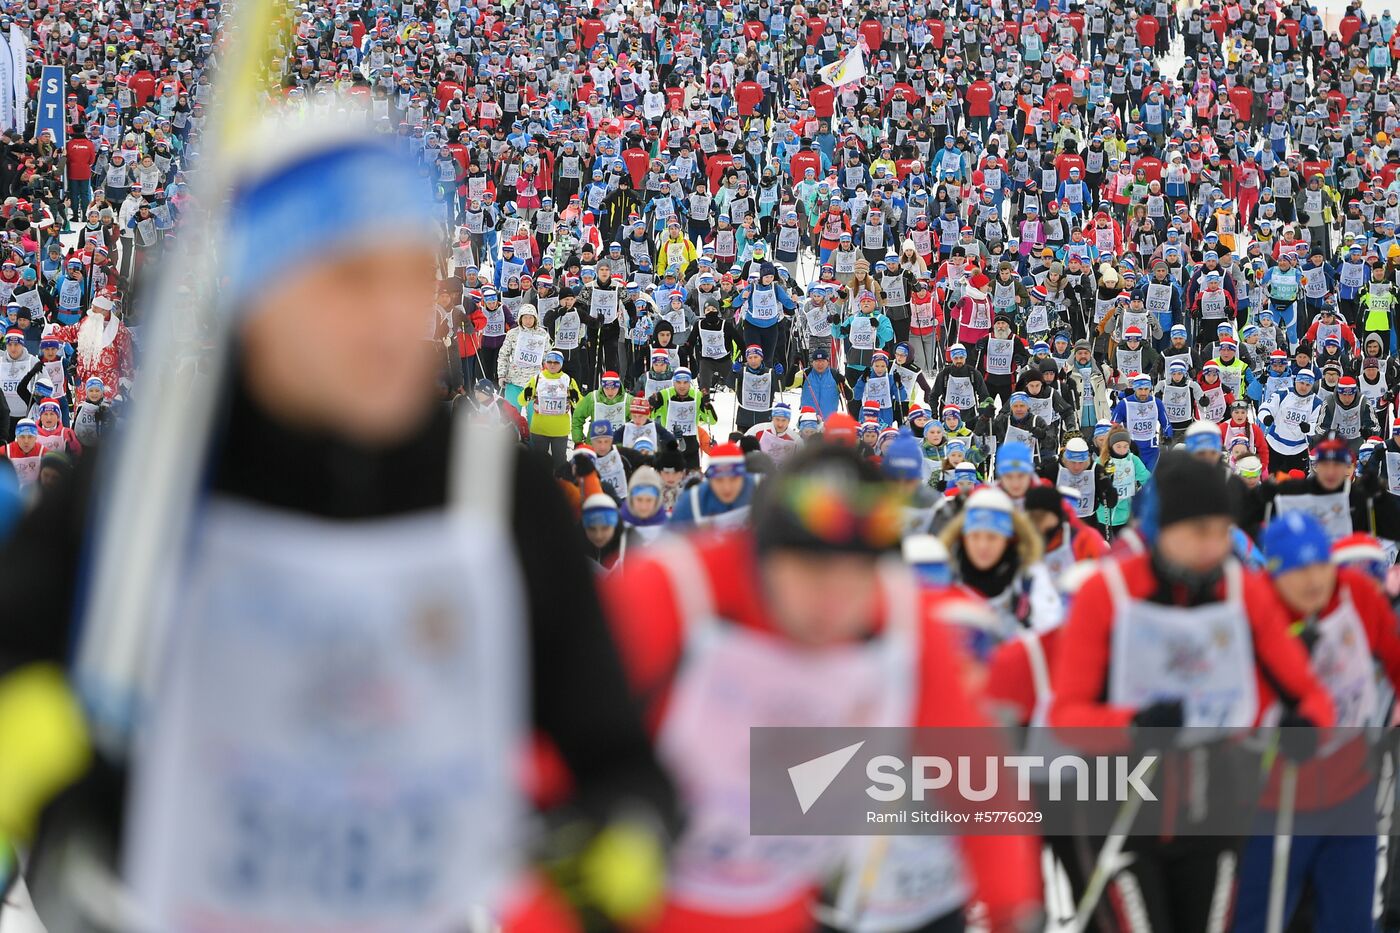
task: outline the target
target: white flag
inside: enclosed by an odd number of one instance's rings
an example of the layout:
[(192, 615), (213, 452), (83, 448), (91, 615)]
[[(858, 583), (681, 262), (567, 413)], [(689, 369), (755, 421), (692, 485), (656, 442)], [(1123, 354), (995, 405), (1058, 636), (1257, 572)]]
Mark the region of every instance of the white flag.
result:
[(859, 81), (865, 77), (867, 72), (864, 56), (860, 46), (853, 48), (839, 61), (822, 67), (818, 73), (825, 82), (838, 88), (847, 84)]
[(29, 42), (27, 35), (18, 26), (12, 24), (9, 39), (13, 70), (13, 101), (15, 113), (16, 130), (22, 135), (26, 128), (26, 117), (28, 84), (26, 72)]
[(8, 44), (0, 43), (0, 130), (11, 131), (16, 129), (15, 99), (16, 95), (13, 87), (15, 70), (12, 62), (13, 52)]

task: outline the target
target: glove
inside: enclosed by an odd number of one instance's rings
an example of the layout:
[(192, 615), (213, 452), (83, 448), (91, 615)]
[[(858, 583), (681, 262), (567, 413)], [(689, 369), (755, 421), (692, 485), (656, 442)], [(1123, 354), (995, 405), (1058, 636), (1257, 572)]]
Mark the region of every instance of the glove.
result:
[(1302, 433), (1306, 434), (1311, 433), (1312, 429), (1310, 423), (1306, 422), (1300, 422), (1299, 427)]
[(780, 376), (784, 374), (785, 370), (784, 366), (780, 363), (774, 365), (773, 369), (776, 374)]
[(642, 823), (618, 820), (591, 834), (586, 826), (576, 823), (563, 826), (555, 835), (555, 843), (566, 853), (548, 864), (548, 873), (560, 891), (582, 915), (587, 929), (643, 925), (660, 906), (664, 889), (665, 869), (662, 842), (657, 833)]
[(736, 374), (740, 372), (742, 368), (742, 363), (736, 360), (732, 365), (731, 369), (732, 373)]
[(573, 461), (575, 476), (579, 478), (590, 475), (596, 472), (596, 465), (594, 458), (585, 453), (579, 453), (574, 456)]
[(83, 716), (60, 668), (54, 664), (36, 663), (18, 669), (0, 681), (0, 834), (23, 841), (31, 836), (42, 808), (58, 793), (83, 774), (92, 758)]
[(1158, 701), (1138, 710), (1132, 718), (1132, 724), (1140, 728), (1180, 728), (1184, 723), (1184, 707), (1180, 700)]
[(1319, 731), (1316, 725), (1311, 719), (1289, 707), (1282, 715), (1279, 722), (1279, 753), (1291, 762), (1301, 762), (1309, 759), (1316, 754), (1319, 741)]
[(1274, 422), (1272, 415), (1265, 414), (1260, 420), (1264, 427), (1271, 427)]

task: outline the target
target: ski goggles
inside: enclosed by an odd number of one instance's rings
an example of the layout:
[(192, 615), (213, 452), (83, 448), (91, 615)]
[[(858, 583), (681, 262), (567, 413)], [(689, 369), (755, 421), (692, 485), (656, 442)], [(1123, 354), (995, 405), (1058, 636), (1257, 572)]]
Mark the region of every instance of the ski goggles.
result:
[(827, 552), (881, 553), (898, 544), (903, 530), (903, 498), (884, 483), (851, 483), (840, 479), (815, 475), (774, 481), (779, 487), (764, 508), (764, 522), (759, 527), (760, 543)]

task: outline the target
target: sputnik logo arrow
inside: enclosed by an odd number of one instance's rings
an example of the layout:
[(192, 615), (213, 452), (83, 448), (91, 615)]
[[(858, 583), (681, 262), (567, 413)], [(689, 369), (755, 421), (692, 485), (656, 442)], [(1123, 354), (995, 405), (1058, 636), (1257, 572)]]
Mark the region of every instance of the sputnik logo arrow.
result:
[(808, 812), (865, 743), (861, 741), (790, 767), (788, 773), (803, 814)]

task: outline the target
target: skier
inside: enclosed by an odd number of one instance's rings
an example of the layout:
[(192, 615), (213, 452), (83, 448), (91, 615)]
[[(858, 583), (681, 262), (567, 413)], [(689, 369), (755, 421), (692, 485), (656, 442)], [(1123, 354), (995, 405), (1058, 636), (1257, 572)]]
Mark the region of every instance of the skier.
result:
[(1259, 408), (1260, 423), (1264, 426), (1266, 439), (1270, 449), (1270, 469), (1275, 473), (1284, 473), (1294, 469), (1306, 470), (1308, 463), (1309, 437), (1319, 423), (1324, 406), (1314, 391), (1316, 377), (1311, 369), (1299, 369), (1293, 376), (1291, 384), (1268, 397)]
[[(864, 841), (820, 836), (760, 837), (749, 835), (749, 727), (765, 725), (977, 725), (986, 721), (964, 690), (958, 656), (940, 618), (942, 592), (919, 587), (905, 569), (878, 570), (880, 557), (900, 541), (899, 497), (847, 448), (820, 444), (805, 448), (760, 490), (751, 531), (670, 542), (639, 555), (605, 585), (638, 694), (652, 698), (659, 714), (658, 745), (676, 775), (685, 777), (691, 819), (677, 849), (666, 909), (654, 929), (789, 933), (811, 929), (814, 890), (828, 865)], [(910, 863), (920, 878), (942, 878), (951, 883), (920, 886), (916, 906), (931, 911), (927, 929), (959, 929), (965, 905), (975, 900), (985, 906), (984, 924), (993, 932), (1039, 929), (1035, 841), (1025, 836), (970, 836), (934, 848), (925, 863)], [(876, 883), (868, 908), (877, 916), (894, 907), (899, 890)], [(838, 512), (851, 520), (832, 522)]]
[[(1287, 622), (1265, 579), (1241, 567), (1233, 558), (1229, 499), (1222, 471), (1181, 451), (1165, 452), (1154, 476), (1157, 505), (1153, 523), (1142, 531), (1149, 544), (1146, 552), (1106, 563), (1080, 587), (1057, 639), (1051, 674), (1053, 697), (1048, 723), (1054, 728), (1212, 726), (1243, 729), (1255, 726), (1275, 691), (1294, 709), (1293, 723), (1325, 727), (1334, 723), (1333, 703), (1310, 669), (1305, 652), (1287, 632)], [(1126, 927), (1112, 918), (1108, 902), (1134, 904), (1154, 929), (1205, 930), (1213, 917), (1229, 916), (1233, 889), (1228, 872), (1238, 859), (1238, 844), (1232, 839), (1209, 835), (1164, 837), (1135, 835), (1127, 839), (1123, 852), (1130, 858), (1111, 878), (1109, 896), (1098, 905), (1097, 920), (1106, 930)], [(1159, 647), (1169, 631), (1177, 653), (1196, 643), (1192, 656), (1202, 660), (1189, 683), (1174, 670), (1169, 652)], [(1200, 822), (1210, 815), (1208, 809), (1176, 818)]]
[(711, 526), (717, 529), (730, 529), (742, 527), (751, 519), (749, 514), (755, 485), (755, 477), (749, 474), (743, 452), (737, 444), (731, 442), (718, 445), (709, 452), (705, 481), (692, 486), (680, 496), (671, 517), (671, 526), (678, 528), (693, 526)]
[[(1376, 788), (1366, 736), (1353, 731), (1374, 724), (1384, 713), (1374, 667), (1379, 663), (1392, 688), (1400, 687), (1400, 641), (1395, 614), (1373, 579), (1358, 570), (1333, 566), (1326, 528), (1309, 513), (1297, 512), (1281, 516), (1266, 527), (1259, 542), (1276, 594), (1290, 620), (1297, 619), (1297, 639), (1311, 655), (1313, 667), (1331, 695), (1337, 714), (1337, 727), (1349, 729), (1318, 749), (1317, 757), (1298, 766), (1295, 810), (1300, 824), (1324, 833), (1359, 814), (1368, 821), (1375, 805)], [(1293, 833), (1286, 873), (1285, 928), (1307, 887), (1311, 892), (1312, 930), (1373, 930), (1372, 909), (1375, 894), (1376, 840), (1372, 834), (1322, 835), (1301, 831)], [(1251, 836), (1243, 854), (1233, 930), (1243, 933), (1265, 930), (1274, 847), (1273, 836)], [(1262, 808), (1271, 825), (1278, 803), (1275, 787)]]
[[(433, 394), (433, 361), (420, 347), (432, 321), (440, 226), (430, 190), (393, 138), (355, 130), (337, 106), (322, 118), (305, 112), (248, 131), (260, 159), (243, 162), (231, 204), (217, 298), (234, 334), (232, 372), (217, 386), (216, 424), (182, 423), (179, 454), (187, 468), (207, 477), (190, 512), (189, 542), (152, 571), (180, 621), (150, 658), (160, 661), (126, 747), (136, 767), (129, 771), (110, 751), (121, 730), (93, 731), (94, 749), (60, 665), (107, 637), (116, 606), (103, 595), (103, 562), (119, 560), (124, 578), (139, 573), (125, 528), (121, 556), (101, 554), (101, 536), (83, 541), (84, 514), (110, 515), (116, 500), (88, 471), (48, 490), (0, 561), (5, 592), (38, 585), (51, 595), (44, 626), (7, 626), (3, 647), (9, 704), (0, 736), (27, 743), (3, 750), (9, 771), (5, 833), (22, 839), (40, 807), (81, 777), (46, 815), (28, 881), (40, 914), (53, 930), (89, 926), (75, 889), (108, 872), (150, 929), (185, 929), (191, 917), (229, 928), (447, 929), (486, 905), (497, 917), (523, 916), (521, 854), (526, 798), (513, 766), (532, 721), (560, 750), (578, 788), (579, 819), (568, 821), (589, 840), (568, 851), (578, 872), (616, 871), (603, 896), (619, 919), (647, 909), (672, 811), (669, 792), (626, 691), (572, 518), (547, 470), (503, 435), (472, 424), (452, 426)], [(366, 843), (385, 858), (352, 877), (336, 870)], [(143, 458), (160, 439), (132, 438), (120, 455)], [(122, 689), (118, 675), (80, 661), (109, 691)], [(78, 591), (89, 601), (79, 637), (74, 618)], [(599, 889), (578, 889), (580, 900), (601, 904)], [(369, 839), (343, 837), (350, 825), (366, 827)], [(180, 495), (147, 483), (145, 496)], [(87, 714), (110, 723), (97, 704)], [(309, 852), (307, 837), (328, 842)]]

